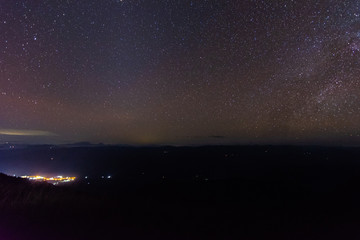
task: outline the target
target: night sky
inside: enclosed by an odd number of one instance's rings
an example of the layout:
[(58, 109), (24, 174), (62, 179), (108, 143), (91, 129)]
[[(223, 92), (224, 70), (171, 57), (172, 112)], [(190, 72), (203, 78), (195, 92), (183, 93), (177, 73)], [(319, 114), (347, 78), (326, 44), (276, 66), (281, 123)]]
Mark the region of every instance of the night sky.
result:
[(360, 1), (316, 0), (269, 1), (251, 0), (234, 1), (226, 0), (166, 0), (162, 1), (142, 0), (46, 0), (42, 1), (24, 0), (0, 0), (0, 142), (45, 143), (67, 143), (83, 141), (116, 144), (171, 144), (176, 145), (199, 144), (333, 144), (360, 145)]

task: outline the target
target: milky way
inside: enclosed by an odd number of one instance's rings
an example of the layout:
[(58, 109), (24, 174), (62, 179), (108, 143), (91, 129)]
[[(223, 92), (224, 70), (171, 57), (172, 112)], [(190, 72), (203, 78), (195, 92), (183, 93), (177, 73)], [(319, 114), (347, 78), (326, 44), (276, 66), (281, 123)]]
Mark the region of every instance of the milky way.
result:
[(43, 142), (71, 142), (82, 141), (127, 144), (337, 144), (360, 145), (360, 1), (308, 1), (259, 1), (255, 0), (233, 1), (217, 0), (178, 1), (92, 0), (66, 1), (54, 0), (50, 1), (0, 0), (0, 128), (12, 132), (49, 132), (48, 136), (18, 136), (0, 135), (0, 141)]

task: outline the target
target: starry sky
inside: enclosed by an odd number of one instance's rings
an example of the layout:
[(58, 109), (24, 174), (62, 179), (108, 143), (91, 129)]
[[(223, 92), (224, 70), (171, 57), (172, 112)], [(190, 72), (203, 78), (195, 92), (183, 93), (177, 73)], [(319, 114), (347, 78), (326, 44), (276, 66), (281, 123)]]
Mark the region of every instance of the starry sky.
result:
[(83, 141), (116, 144), (164, 144), (181, 145), (204, 144), (311, 144), (360, 145), (360, 1), (314, 0), (263, 1), (259, 0), (166, 0), (162, 1), (142, 0), (11, 0), (0, 0), (0, 142), (47, 143), (67, 143)]

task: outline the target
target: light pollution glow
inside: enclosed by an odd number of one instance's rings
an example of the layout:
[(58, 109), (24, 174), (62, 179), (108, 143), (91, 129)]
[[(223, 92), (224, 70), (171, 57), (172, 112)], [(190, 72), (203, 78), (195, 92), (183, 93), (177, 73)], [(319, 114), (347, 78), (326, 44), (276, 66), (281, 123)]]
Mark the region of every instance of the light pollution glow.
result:
[(62, 182), (68, 182), (73, 181), (77, 178), (75, 177), (62, 177), (64, 176), (50, 177), (36, 176), (21, 176), (21, 178), (23, 178), (31, 180), (45, 181)]

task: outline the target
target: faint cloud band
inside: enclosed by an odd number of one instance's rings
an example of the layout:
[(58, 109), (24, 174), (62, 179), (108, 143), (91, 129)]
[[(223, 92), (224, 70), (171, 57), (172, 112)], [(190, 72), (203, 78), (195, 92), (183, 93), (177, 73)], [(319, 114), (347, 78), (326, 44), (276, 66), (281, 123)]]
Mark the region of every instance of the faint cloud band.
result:
[(51, 132), (39, 130), (27, 130), (9, 129), (0, 129), (0, 135), (17, 136), (57, 136), (57, 134)]

